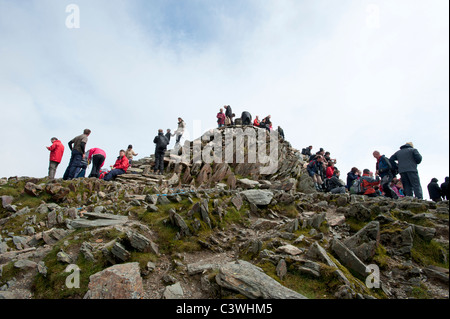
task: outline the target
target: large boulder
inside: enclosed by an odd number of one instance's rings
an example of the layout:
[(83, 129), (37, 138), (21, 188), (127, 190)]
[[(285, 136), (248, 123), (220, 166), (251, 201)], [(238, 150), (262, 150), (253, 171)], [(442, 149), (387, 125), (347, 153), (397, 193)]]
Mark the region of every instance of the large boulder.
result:
[(283, 286), (275, 280), (263, 272), (261, 268), (255, 266), (248, 262), (239, 259), (237, 262), (231, 262), (227, 263), (220, 268), (219, 272), (216, 276), (216, 282), (222, 287), (239, 292), (240, 293), (251, 299), (263, 298), (264, 299), (306, 299), (306, 297), (294, 291)]
[(331, 242), (331, 248), (333, 252), (337, 255), (340, 262), (345, 266), (350, 269), (354, 271), (363, 277), (367, 276), (366, 269), (366, 265), (349, 249), (340, 241), (337, 239), (333, 239)]
[(118, 264), (105, 269), (102, 271), (90, 276), (90, 281), (88, 287), (89, 289), (84, 299), (142, 299), (144, 292), (142, 279), (140, 275), (140, 270), (138, 261), (132, 263)]
[(269, 205), (272, 200), (273, 196), (272, 192), (268, 190), (246, 190), (239, 193), (242, 195), (246, 198), (248, 202), (252, 203), (258, 206), (264, 206)]
[(380, 226), (378, 221), (373, 221), (369, 223), (355, 234), (347, 239), (343, 240), (343, 244), (347, 247), (359, 258), (363, 261), (368, 261), (375, 255), (376, 249), (379, 243), (380, 237)]

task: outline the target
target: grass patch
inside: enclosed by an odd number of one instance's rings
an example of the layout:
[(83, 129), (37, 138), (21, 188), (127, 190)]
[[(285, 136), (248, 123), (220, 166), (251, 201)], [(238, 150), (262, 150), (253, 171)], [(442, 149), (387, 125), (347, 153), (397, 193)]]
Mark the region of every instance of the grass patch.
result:
[(445, 268), (449, 268), (449, 263), (448, 259), (449, 255), (449, 250), (445, 248), (439, 243), (434, 240), (428, 242), (416, 235), (414, 235), (413, 242), (413, 247), (411, 251), (411, 255), (413, 260), (419, 264), (423, 266), (433, 265)]

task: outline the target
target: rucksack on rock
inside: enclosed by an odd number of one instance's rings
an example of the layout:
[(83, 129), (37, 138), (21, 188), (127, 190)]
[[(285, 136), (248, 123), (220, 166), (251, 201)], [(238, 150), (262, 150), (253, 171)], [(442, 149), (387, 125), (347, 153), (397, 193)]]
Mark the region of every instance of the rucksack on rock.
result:
[(353, 194), (361, 194), (363, 193), (362, 184), (362, 178), (358, 178), (360, 179), (355, 179), (352, 183), (351, 187), (350, 188), (350, 193)]

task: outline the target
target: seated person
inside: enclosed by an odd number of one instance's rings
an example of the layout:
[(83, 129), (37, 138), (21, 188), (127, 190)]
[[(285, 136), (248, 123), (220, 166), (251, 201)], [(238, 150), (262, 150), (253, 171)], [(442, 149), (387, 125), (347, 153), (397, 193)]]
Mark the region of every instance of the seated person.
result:
[(323, 164), (323, 157), (320, 156), (313, 160), (307, 165), (307, 169), (309, 176), (313, 179), (314, 185), (317, 191), (323, 191), (324, 189), (322, 185), (323, 183), (320, 175), (321, 167)]
[(257, 127), (261, 126), (260, 125), (260, 121), (258, 116), (256, 116), (254, 122), (253, 120), (253, 125)]
[(360, 176), (360, 172), (358, 168), (354, 167), (353, 167), (349, 173), (347, 175), (347, 184), (346, 186), (349, 191), (355, 179), (356, 181)]
[(113, 179), (117, 176), (126, 173), (127, 170), (129, 165), (129, 161), (125, 155), (125, 151), (121, 149), (118, 157), (114, 165), (110, 167), (113, 169), (105, 175), (104, 178), (105, 181), (109, 181)]
[(334, 162), (332, 161), (328, 161), (326, 172), (326, 178), (330, 179), (333, 175), (335, 170), (336, 170), (334, 166)]
[(340, 175), (340, 171), (336, 169), (335, 171), (334, 169), (333, 176), (328, 180), (330, 192), (334, 194), (343, 194), (347, 191), (346, 190), (344, 183), (339, 179)]
[(365, 169), (364, 168), (362, 178), (361, 176), (362, 182), (361, 186), (363, 193), (363, 195), (366, 195), (370, 197), (375, 197), (379, 195), (374, 187), (377, 186), (379, 187), (380, 182), (380, 178), (377, 174), (376, 179), (373, 178), (373, 173), (371, 173), (369, 169)]

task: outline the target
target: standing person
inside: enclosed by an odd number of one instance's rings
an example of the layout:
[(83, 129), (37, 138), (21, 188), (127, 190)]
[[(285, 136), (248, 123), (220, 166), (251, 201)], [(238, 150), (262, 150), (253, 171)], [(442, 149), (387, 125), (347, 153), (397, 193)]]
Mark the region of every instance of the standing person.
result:
[(167, 128), (165, 136), (168, 142), (168, 144), (170, 143), (171, 135), (171, 131), (172, 130), (168, 129)]
[(346, 185), (348, 190), (350, 190), (350, 188), (355, 180), (359, 179), (360, 177), (360, 172), (358, 168), (354, 167), (353, 167), (349, 173), (347, 175), (347, 185)]
[(176, 144), (179, 144), (182, 136), (184, 132), (185, 127), (185, 123), (180, 116), (178, 119), (178, 125), (177, 129), (172, 136), (175, 136), (176, 134)]
[(217, 117), (218, 128), (223, 127), (225, 124), (226, 115), (223, 112), (223, 108), (220, 108), (220, 110), (216, 117)]
[(225, 110), (225, 115), (229, 120), (230, 125), (234, 125), (233, 117), (234, 115), (232, 112), (231, 106), (230, 105), (226, 105), (224, 106)]
[(85, 149), (91, 130), (85, 129), (82, 134), (74, 138), (68, 142), (69, 147), (71, 151), (71, 157), (67, 168), (64, 174), (63, 179), (65, 180), (69, 180), (74, 178), (76, 173), (80, 167), (82, 167), (81, 161), (85, 156)]
[(432, 178), (430, 183), (427, 186), (427, 188), (429, 193), (430, 199), (434, 201), (435, 202), (440, 202), (442, 199), (442, 194), (441, 189), (438, 184), (438, 179), (436, 178)]
[(280, 137), (284, 140), (285, 138), (284, 132), (282, 128), (279, 126), (278, 126), (277, 130)]
[(105, 175), (103, 179), (106, 181), (109, 181), (116, 178), (116, 176), (123, 174), (125, 174), (128, 168), (129, 164), (127, 157), (125, 155), (125, 150), (120, 150), (119, 155), (114, 165), (110, 166), (112, 170)]
[(88, 161), (92, 162), (92, 169), (90, 174), (89, 177), (92, 177), (99, 178), (100, 174), (100, 170), (101, 168), (104, 164), (106, 158), (106, 154), (102, 149), (98, 148), (91, 148), (88, 152)]
[(133, 158), (133, 156), (137, 156), (139, 154), (134, 152), (133, 147), (132, 145), (128, 145), (128, 147), (125, 153), (125, 155), (127, 158), (129, 162), (129, 166), (131, 166)]
[(155, 175), (158, 170), (159, 170), (159, 175), (162, 175), (164, 171), (164, 156), (168, 143), (168, 142), (166, 138), (163, 133), (163, 129), (159, 129), (158, 131), (158, 135), (154, 138), (155, 148), (155, 164), (154, 171)]
[(449, 176), (445, 177), (445, 182), (441, 184), (441, 190), (442, 196), (444, 200), (448, 200), (449, 198)]
[(52, 137), (51, 139), (52, 145), (46, 148), (50, 151), (50, 158), (48, 175), (49, 179), (54, 179), (56, 172), (56, 170), (62, 159), (62, 158), (64, 151), (64, 147), (60, 140), (59, 141), (56, 137)]
[(421, 163), (422, 157), (418, 150), (414, 148), (412, 142), (409, 142), (404, 145), (394, 154), (390, 158), (391, 161), (398, 161), (398, 171), (400, 174), (402, 182), (404, 189), (405, 196), (413, 196), (413, 192), (416, 198), (423, 199), (423, 195), (417, 168), (417, 165)]
[(398, 195), (396, 193), (391, 187), (391, 183), (393, 179), (392, 166), (388, 158), (385, 157), (385, 155), (381, 155), (379, 151), (374, 151), (373, 156), (377, 159), (376, 166), (376, 174), (380, 175), (381, 180), (381, 184), (382, 190), (386, 196), (394, 199), (398, 199)]

